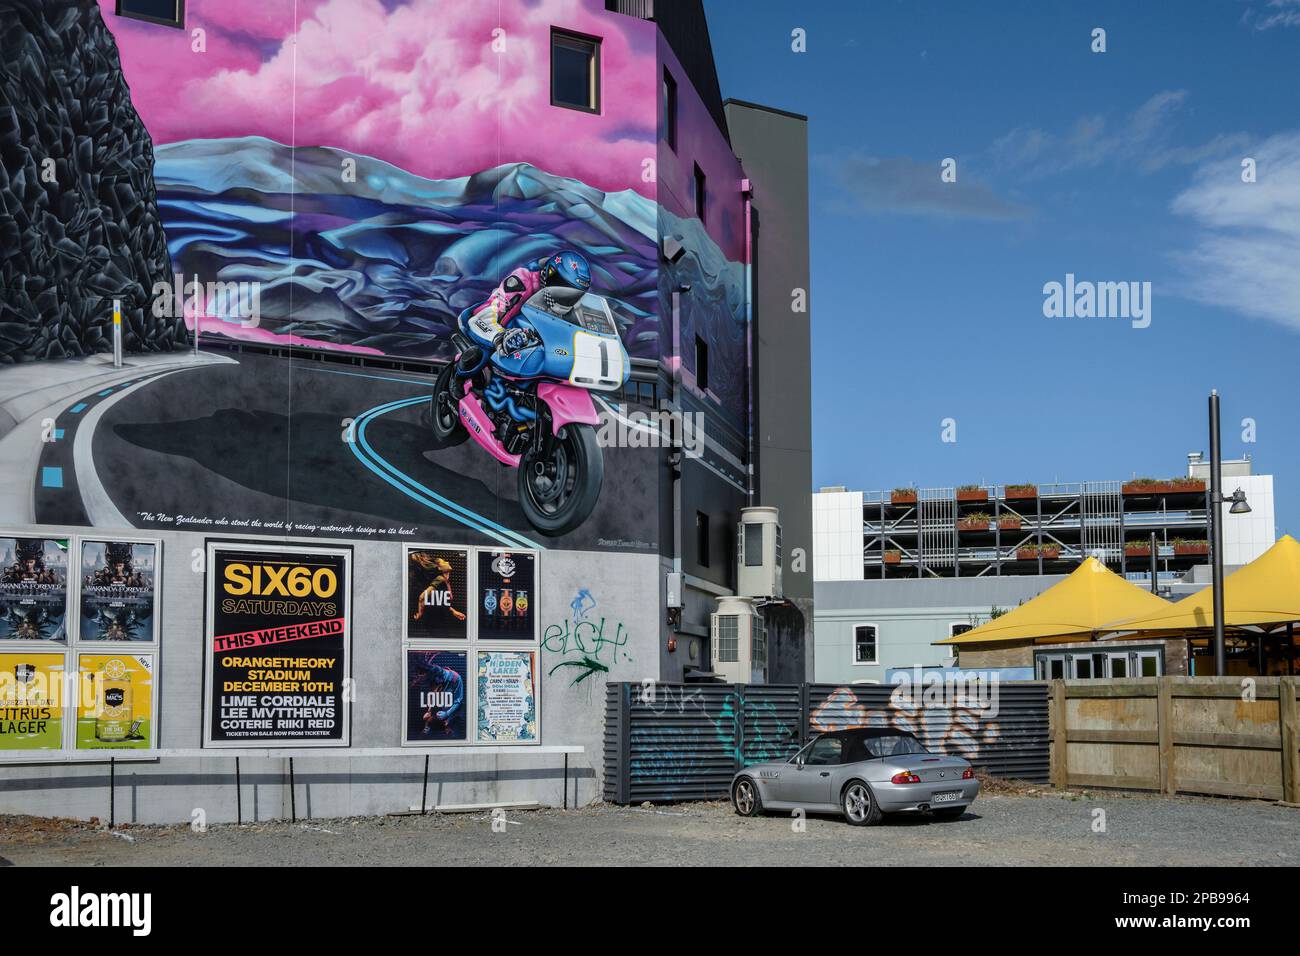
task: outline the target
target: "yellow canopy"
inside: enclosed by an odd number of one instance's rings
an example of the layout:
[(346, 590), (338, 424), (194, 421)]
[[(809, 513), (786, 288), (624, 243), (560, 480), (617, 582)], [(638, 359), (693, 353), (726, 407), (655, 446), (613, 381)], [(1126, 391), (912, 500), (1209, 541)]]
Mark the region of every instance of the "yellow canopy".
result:
[(1097, 632), (1114, 630), (1108, 623), (1124, 617), (1153, 614), (1169, 606), (1167, 601), (1117, 575), (1096, 559), (1089, 557), (1068, 577), (1021, 606), (970, 631), (935, 643), (959, 645), (1040, 638), (1073, 638), (1085, 640)]
[[(1224, 625), (1238, 627), (1300, 621), (1300, 542), (1286, 534), (1256, 560), (1224, 578)], [(1109, 629), (1126, 631), (1183, 630), (1213, 627), (1213, 588), (1206, 588), (1179, 601), (1140, 615), (1125, 619), (1117, 615)]]

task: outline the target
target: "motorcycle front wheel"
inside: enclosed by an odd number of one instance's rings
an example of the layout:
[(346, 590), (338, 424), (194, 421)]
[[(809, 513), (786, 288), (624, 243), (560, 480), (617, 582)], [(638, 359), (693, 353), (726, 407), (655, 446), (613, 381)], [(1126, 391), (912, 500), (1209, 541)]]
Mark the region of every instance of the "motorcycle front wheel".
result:
[(468, 433), (460, 418), (458, 398), (452, 395), (452, 385), (459, 382), (455, 375), (457, 363), (450, 361), (439, 374), (430, 401), (420, 418), (427, 422), (434, 450), (458, 445), (466, 440)]
[(518, 466), (518, 493), (520, 505), (530, 523), (540, 532), (549, 536), (558, 536), (574, 530), (583, 524), (597, 505), (603, 480), (603, 456), (594, 430), (589, 425), (569, 424), (553, 440), (549, 457), (542, 459), (532, 452), (526, 453)]

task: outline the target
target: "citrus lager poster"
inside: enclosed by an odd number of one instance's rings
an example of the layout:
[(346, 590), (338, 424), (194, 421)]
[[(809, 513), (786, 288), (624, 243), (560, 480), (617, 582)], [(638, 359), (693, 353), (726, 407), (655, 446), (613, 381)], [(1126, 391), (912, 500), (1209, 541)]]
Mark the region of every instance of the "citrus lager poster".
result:
[(62, 748), (63, 728), (63, 684), (65, 667), (63, 654), (20, 653), (0, 653), (0, 750), (57, 750)]
[(76, 733), (76, 749), (147, 749), (151, 746), (153, 718), (153, 659), (151, 655), (106, 654), (81, 654), (78, 659), (79, 669)]

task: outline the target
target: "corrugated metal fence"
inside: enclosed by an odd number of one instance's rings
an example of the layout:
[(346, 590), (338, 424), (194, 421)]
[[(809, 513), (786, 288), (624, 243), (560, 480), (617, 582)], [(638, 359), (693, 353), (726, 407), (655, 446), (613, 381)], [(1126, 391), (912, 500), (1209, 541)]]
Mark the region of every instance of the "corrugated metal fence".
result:
[(825, 685), (643, 684), (617, 682), (607, 686), (604, 746), (604, 798), (618, 804), (727, 798), (732, 774), (745, 765), (788, 758), (817, 733), (857, 726), (892, 726), (914, 733), (929, 749), (962, 756), (992, 775), (1038, 782), (1048, 781), (1050, 733), (1046, 682), (999, 683), (996, 699), (972, 699), (949, 705), (919, 689), (914, 700), (890, 685)]

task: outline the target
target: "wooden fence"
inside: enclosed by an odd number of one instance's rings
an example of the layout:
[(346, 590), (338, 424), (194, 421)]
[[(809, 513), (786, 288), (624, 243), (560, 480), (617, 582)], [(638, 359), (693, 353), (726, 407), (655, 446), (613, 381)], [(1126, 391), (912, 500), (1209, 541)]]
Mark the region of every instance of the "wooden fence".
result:
[(1054, 680), (1050, 688), (1051, 778), (1054, 787), (1083, 786), (1244, 797), (1300, 803), (1300, 726), (1297, 719), (1296, 677), (1205, 678), (1167, 677), (1120, 680)]

